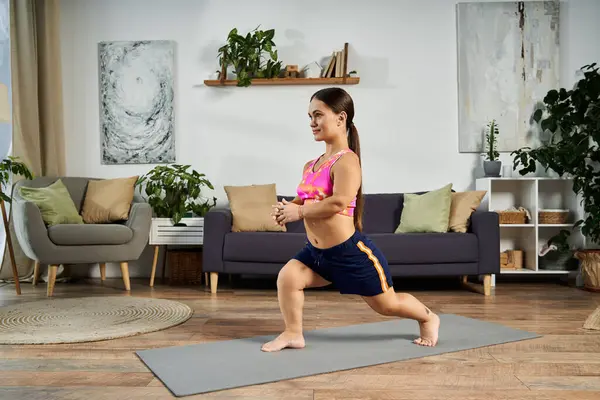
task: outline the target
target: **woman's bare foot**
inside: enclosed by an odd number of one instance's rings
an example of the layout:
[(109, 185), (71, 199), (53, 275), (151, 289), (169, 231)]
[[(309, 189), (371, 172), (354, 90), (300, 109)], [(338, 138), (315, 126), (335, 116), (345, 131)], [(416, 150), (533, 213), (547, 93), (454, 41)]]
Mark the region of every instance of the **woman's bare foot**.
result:
[(305, 347), (305, 341), (303, 335), (300, 333), (296, 333), (285, 331), (273, 340), (267, 343), (263, 344), (261, 350), (267, 352), (272, 352), (279, 351), (285, 348), (289, 348), (300, 349)]
[(431, 312), (429, 320), (423, 323), (419, 323), (420, 329), (420, 337), (414, 341), (414, 343), (423, 346), (433, 347), (437, 344), (440, 322), (440, 320), (438, 316), (432, 312)]

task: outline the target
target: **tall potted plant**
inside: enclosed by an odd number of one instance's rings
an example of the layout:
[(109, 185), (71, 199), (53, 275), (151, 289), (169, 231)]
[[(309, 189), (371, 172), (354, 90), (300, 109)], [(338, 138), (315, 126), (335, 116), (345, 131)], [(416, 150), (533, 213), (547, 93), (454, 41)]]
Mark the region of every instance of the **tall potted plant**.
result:
[[(544, 107), (535, 111), (533, 119), (540, 124), (543, 131), (549, 131), (551, 135), (547, 142), (535, 149), (524, 147), (510, 153), (514, 156), (513, 165), (514, 170), (521, 166), (519, 173), (523, 175), (536, 171), (538, 162), (546, 170), (551, 169), (561, 177), (569, 176), (573, 181), (573, 191), (581, 196), (585, 214), (583, 218), (575, 222), (574, 228), (580, 228), (582, 233), (594, 243), (600, 244), (600, 74), (595, 63), (581, 67), (584, 75), (571, 90), (562, 89), (549, 91), (543, 99)], [(600, 249), (580, 249), (574, 255), (582, 261), (582, 271), (586, 288), (593, 290), (600, 290)]]
[(498, 125), (495, 120), (491, 120), (487, 126), (485, 137), (486, 150), (484, 164), (484, 171), (486, 177), (496, 177), (500, 176), (501, 165), (501, 161), (498, 160), (499, 154), (496, 147), (497, 143), (497, 137), (499, 133)]
[[(233, 72), (236, 74), (238, 82), (237, 86), (250, 86), (253, 78), (274, 78), (279, 76), (282, 70), (282, 63), (278, 60), (278, 56), (273, 39), (275, 34), (274, 29), (264, 31), (257, 28), (243, 36), (239, 34), (237, 28), (232, 29), (229, 33), (227, 39), (227, 43), (218, 49), (219, 63), (222, 69), (220, 73), (224, 72), (226, 77), (228, 66), (233, 66)], [(269, 57), (265, 57), (265, 52)]]
[(148, 202), (158, 218), (170, 218), (173, 224), (177, 226), (186, 226), (181, 221), (186, 214), (193, 212), (199, 217), (204, 217), (205, 213), (216, 205), (216, 197), (209, 199), (202, 197), (202, 187), (214, 189), (212, 183), (202, 174), (194, 170), (188, 171), (190, 165), (171, 164), (173, 165), (158, 165), (137, 180), (135, 186), (140, 188), (145, 182), (145, 189), (143, 190), (148, 197)]

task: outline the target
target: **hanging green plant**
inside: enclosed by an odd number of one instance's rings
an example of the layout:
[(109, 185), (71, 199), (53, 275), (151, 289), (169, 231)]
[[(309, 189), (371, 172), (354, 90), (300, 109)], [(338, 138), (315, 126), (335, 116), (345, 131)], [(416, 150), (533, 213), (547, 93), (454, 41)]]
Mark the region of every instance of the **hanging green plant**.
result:
[[(275, 33), (274, 29), (264, 31), (257, 28), (243, 36), (239, 34), (237, 28), (232, 29), (229, 33), (227, 39), (227, 44), (218, 49), (219, 60), (219, 64), (227, 75), (227, 67), (232, 66), (238, 82), (237, 86), (241, 86), (245, 87), (250, 86), (253, 78), (274, 78), (280, 76), (282, 69), (282, 62), (278, 60), (278, 56), (275, 43), (273, 41)], [(264, 55), (267, 54), (270, 58)]]

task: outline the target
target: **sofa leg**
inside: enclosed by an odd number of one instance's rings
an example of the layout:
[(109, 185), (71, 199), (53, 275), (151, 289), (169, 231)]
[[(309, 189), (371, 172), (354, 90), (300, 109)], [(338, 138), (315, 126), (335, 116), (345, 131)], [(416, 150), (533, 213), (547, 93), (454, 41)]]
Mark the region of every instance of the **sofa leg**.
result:
[(468, 278), (465, 274), (461, 279), (462, 283), (466, 288), (478, 293), (482, 294), (485, 296), (491, 296), (491, 283), (492, 279), (491, 274), (484, 274), (483, 277), (483, 284), (478, 284), (472, 283), (468, 281)]
[(40, 262), (35, 260), (33, 277), (32, 284), (34, 286), (36, 286), (39, 278), (40, 268)]
[(101, 276), (101, 281), (105, 281), (106, 279), (106, 264), (104, 263), (99, 263), (100, 274)]
[(120, 265), (122, 274), (122, 278), (125, 286), (126, 291), (130, 291), (130, 279), (129, 274), (128, 263), (126, 262), (121, 262)]
[(58, 265), (49, 265), (48, 268), (48, 275), (47, 292), (47, 296), (49, 297), (53, 296), (53, 293), (55, 285), (56, 278), (58, 267)]
[(210, 272), (210, 279), (211, 293), (217, 293), (218, 281), (218, 273), (216, 272)]

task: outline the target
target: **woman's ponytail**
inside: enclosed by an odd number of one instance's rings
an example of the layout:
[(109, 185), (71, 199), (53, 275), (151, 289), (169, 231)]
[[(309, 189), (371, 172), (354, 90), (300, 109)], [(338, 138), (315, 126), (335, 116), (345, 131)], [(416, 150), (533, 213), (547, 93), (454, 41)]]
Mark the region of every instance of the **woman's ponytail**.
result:
[[(359, 159), (359, 163), (361, 163), (360, 148), (360, 142), (358, 132), (353, 122), (349, 122), (348, 141), (349, 148), (357, 155)], [(356, 203), (356, 207), (354, 211), (354, 221), (355, 227), (358, 231), (362, 231), (363, 228), (362, 223), (362, 218), (363, 208), (364, 204), (362, 194), (362, 175), (361, 177), (361, 184), (358, 191), (357, 196)]]

